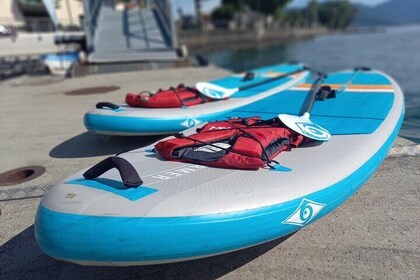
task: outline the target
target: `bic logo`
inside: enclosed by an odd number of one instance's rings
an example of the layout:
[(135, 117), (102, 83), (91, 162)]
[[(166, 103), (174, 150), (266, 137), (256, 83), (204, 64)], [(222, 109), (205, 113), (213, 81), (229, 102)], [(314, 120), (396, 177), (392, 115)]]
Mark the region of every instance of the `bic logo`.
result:
[(294, 213), (281, 223), (288, 224), (290, 224), (300, 226), (304, 226), (310, 222), (326, 205), (327, 204), (318, 203), (304, 198), (297, 209), (294, 212)]
[(197, 119), (192, 118), (187, 120), (186, 120), (181, 123), (181, 125), (187, 128), (188, 128), (192, 127), (201, 123), (201, 121)]
[(302, 134), (310, 138), (315, 137), (315, 139), (328, 139), (328, 131), (327, 131), (321, 127), (313, 123), (302, 122), (300, 123), (296, 123), (296, 124), (299, 128), (301, 130)]
[(223, 92), (219, 92), (213, 89), (208, 88), (204, 88), (203, 91), (203, 93), (207, 96), (211, 98), (215, 98), (218, 99), (222, 97), (223, 96)]

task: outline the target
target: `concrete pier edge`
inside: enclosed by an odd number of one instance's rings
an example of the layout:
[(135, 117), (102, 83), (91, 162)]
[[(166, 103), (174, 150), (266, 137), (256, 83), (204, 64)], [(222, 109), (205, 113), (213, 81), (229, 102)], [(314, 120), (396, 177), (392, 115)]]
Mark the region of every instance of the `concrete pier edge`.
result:
[[(0, 202), (0, 279), (86, 279), (90, 278), (107, 279), (163, 279), (213, 279), (217, 278), (230, 279), (350, 279), (416, 279), (420, 277), (420, 215), (419, 206), (420, 158), (418, 154), (419, 145), (402, 138), (398, 138), (388, 158), (362, 189), (334, 212), (310, 226), (288, 237), (244, 250), (216, 257), (182, 263), (154, 266), (121, 268), (105, 267), (84, 267), (57, 261), (43, 254), (36, 244), (33, 232), (34, 215), (41, 198), (19, 199)], [(0, 173), (18, 167), (30, 165), (43, 165), (47, 172), (35, 180), (14, 186), (0, 187), (0, 193), (14, 189), (24, 190), (34, 186), (51, 186), (67, 176), (98, 161), (106, 156), (154, 142), (158, 137), (103, 137), (86, 132), (82, 123), (83, 113), (100, 101), (121, 102), (125, 93), (168, 87), (182, 82), (192, 84), (199, 80), (209, 80), (229, 74), (225, 70), (213, 66), (206, 68), (191, 68), (95, 75), (73, 79), (65, 79), (57, 77), (22, 77), (1, 83), (0, 102), (3, 106), (0, 112), (0, 150), (2, 157), (0, 161)], [(98, 86), (114, 86), (120, 88), (107, 93), (75, 95), (73, 90)]]

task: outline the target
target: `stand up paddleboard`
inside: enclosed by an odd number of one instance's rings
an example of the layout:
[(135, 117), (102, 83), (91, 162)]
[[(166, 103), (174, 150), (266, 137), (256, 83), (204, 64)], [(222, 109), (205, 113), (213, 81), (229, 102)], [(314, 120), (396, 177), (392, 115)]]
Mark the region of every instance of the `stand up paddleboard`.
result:
[[(259, 100), (277, 93), (304, 81), (308, 78), (309, 73), (302, 64), (281, 64), (252, 70), (253, 78), (245, 78), (246, 74), (240, 74), (226, 77), (210, 82), (210, 83), (218, 88), (232, 89), (228, 99), (205, 103), (189, 107), (177, 108), (162, 108), (157, 109), (132, 107), (125, 105), (116, 105), (104, 103), (100, 103), (96, 108), (86, 113), (84, 117), (84, 123), (87, 129), (94, 133), (108, 135), (154, 135), (175, 133), (216, 118), (232, 110)], [(278, 80), (276, 76), (285, 76)], [(207, 88), (203, 90), (207, 93)], [(209, 93), (215, 92), (214, 90)]]
[[(87, 170), (81, 171), (63, 180), (44, 196), (37, 213), (35, 225), (35, 236), (42, 251), (55, 258), (84, 265), (111, 265), (120, 266), (165, 263), (201, 258), (237, 250), (266, 242), (299, 230), (331, 212), (357, 191), (375, 171), (384, 159), (399, 131), (404, 116), (404, 103), (402, 91), (396, 82), (384, 73), (373, 71), (343, 71), (330, 74), (322, 83), (336, 89), (335, 97), (326, 95), (325, 101), (316, 100), (310, 113), (311, 123), (315, 123), (331, 133), (330, 141), (313, 143), (281, 153), (275, 159), (284, 169), (261, 168), (257, 171), (250, 171), (207, 167), (195, 164), (166, 161), (152, 150), (154, 145), (120, 154), (117, 158), (124, 159), (130, 164), (122, 168), (125, 178), (133, 172), (139, 175), (143, 182), (141, 186), (128, 188), (122, 181), (120, 173), (113, 168), (96, 179), (85, 179), (82, 174)], [(253, 103), (224, 115), (224, 117), (238, 116), (242, 117), (258, 115), (266, 119), (277, 117), (279, 113), (300, 116), (311, 84), (301, 84), (288, 90)], [(316, 128), (302, 125), (300, 129), (320, 135)], [(189, 129), (184, 135), (195, 133), (195, 129)]]

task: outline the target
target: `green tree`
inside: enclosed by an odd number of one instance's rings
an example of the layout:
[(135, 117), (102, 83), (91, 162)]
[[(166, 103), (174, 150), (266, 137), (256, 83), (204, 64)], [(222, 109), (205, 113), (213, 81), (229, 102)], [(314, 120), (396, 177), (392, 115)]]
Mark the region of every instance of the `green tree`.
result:
[(339, 0), (337, 1), (331, 1), (320, 4), (319, 9), (319, 20), (321, 24), (333, 29), (339, 29), (346, 28), (352, 21), (357, 13), (357, 9), (347, 0)]
[(332, 0), (325, 2), (319, 3), (314, 0), (308, 3), (307, 7), (300, 9), (293, 9), (286, 12), (285, 20), (294, 25), (298, 25), (302, 23), (311, 23), (309, 24), (318, 23), (332, 29), (339, 29), (346, 28), (352, 21), (358, 10), (347, 0)]
[(217, 20), (229, 20), (233, 19), (235, 12), (235, 8), (233, 5), (229, 4), (225, 4), (217, 8), (212, 11), (212, 19)]
[(229, 4), (234, 6), (236, 10), (239, 10), (241, 6), (245, 5), (252, 9), (252, 10), (263, 13), (269, 15), (269, 14), (273, 15), (278, 12), (278, 9), (282, 9), (292, 0), (223, 0), (222, 2), (225, 6), (225, 4)]
[(287, 11), (287, 12), (284, 17), (284, 20), (293, 26), (299, 25), (301, 23), (305, 20), (305, 14), (304, 16), (305, 10), (301, 9), (294, 9)]
[(309, 2), (305, 10), (306, 17), (311, 23), (318, 22), (319, 22), (319, 16), (320, 6), (318, 2), (314, 0), (313, 0)]

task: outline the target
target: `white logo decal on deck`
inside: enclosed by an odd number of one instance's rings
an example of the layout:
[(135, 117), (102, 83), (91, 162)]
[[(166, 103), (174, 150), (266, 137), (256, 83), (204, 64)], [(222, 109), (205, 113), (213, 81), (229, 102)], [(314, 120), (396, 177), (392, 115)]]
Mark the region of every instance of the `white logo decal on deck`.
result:
[(299, 128), (301, 130), (301, 134), (310, 138), (315, 137), (315, 139), (328, 139), (329, 132), (323, 128), (319, 126), (314, 123), (301, 122), (297, 122), (296, 124)]
[(219, 130), (230, 129), (231, 127), (216, 126), (212, 126), (208, 129), (211, 130)]
[(227, 149), (231, 147), (229, 144), (225, 143), (215, 143), (211, 145), (207, 145), (194, 149), (195, 152), (202, 152), (215, 153), (220, 151), (223, 149)]
[(281, 223), (287, 224), (290, 224), (299, 226), (303, 226), (309, 223), (326, 205), (321, 203), (315, 202), (304, 198), (297, 209), (296, 209), (292, 215), (291, 215), (285, 220)]
[(167, 180), (172, 179), (176, 177), (182, 176), (195, 172), (204, 168), (206, 168), (205, 166), (197, 165), (187, 165), (187, 166), (169, 171), (159, 173), (152, 176), (152, 178), (160, 180)]
[(221, 92), (208, 88), (203, 88), (203, 93), (207, 96), (211, 98), (216, 98), (216, 99), (224, 97), (223, 96), (223, 92)]

